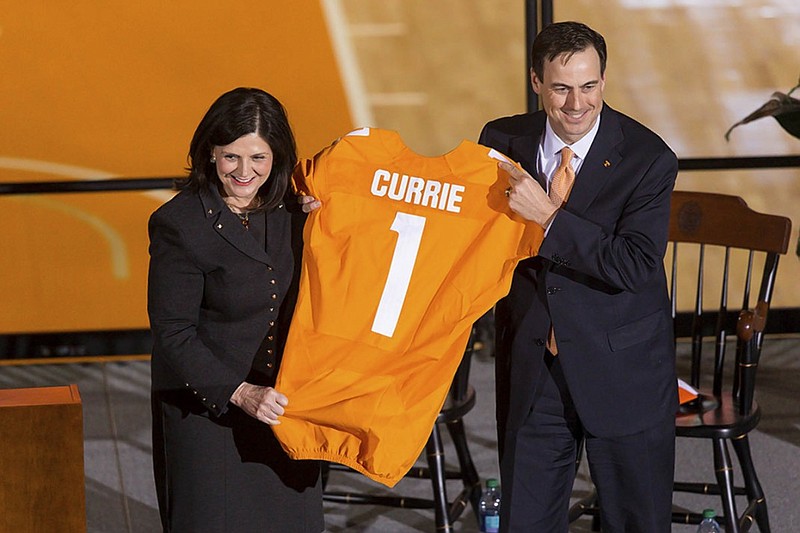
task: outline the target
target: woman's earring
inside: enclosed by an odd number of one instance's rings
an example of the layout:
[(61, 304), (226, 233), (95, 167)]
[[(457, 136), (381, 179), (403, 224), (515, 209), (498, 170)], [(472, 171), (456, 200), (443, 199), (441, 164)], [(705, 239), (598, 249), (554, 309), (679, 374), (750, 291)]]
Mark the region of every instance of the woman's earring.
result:
[(216, 158), (215, 156), (211, 156), (210, 161), (212, 163), (216, 163)]

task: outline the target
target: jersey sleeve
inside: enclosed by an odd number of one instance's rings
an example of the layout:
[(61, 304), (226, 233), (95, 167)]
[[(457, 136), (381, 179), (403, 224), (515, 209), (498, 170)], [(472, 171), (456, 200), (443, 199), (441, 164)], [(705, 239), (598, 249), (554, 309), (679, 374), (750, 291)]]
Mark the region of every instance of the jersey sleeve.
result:
[(325, 164), (328, 158), (333, 157), (334, 150), (339, 146), (337, 153), (337, 157), (341, 157), (342, 147), (339, 143), (343, 138), (366, 137), (370, 135), (370, 128), (361, 128), (348, 133), (345, 137), (339, 138), (310, 158), (299, 160), (293, 172), (292, 179), (292, 183), (293, 191), (298, 195), (310, 195), (320, 200), (321, 184), (325, 174), (324, 170)]
[(310, 196), (320, 199), (320, 191), (324, 174), (325, 162), (337, 144), (336, 140), (332, 144), (321, 150), (312, 157), (299, 160), (294, 169), (292, 177), (292, 187), (295, 194)]

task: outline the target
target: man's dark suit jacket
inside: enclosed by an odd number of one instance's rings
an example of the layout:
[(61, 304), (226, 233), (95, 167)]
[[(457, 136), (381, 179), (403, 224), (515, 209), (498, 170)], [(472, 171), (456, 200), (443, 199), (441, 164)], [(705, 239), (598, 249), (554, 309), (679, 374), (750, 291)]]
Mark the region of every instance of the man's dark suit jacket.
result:
[(159, 396), (169, 392), (172, 399), (189, 398), (201, 402), (196, 406), (218, 416), (226, 410), (228, 399), (248, 374), (257, 351), (267, 358), (261, 366), (271, 373), (276, 372), (295, 301), (301, 263), (303, 214), (288, 202), (266, 213), (266, 250), (245, 230), (237, 216), (227, 209), (217, 189), (195, 191), (186, 189), (160, 208), (151, 217), (149, 225), (151, 258), (148, 285), (148, 309), (154, 341), (152, 361), (152, 385), (154, 393)]
[[(678, 406), (672, 322), (663, 262), (666, 246), (671, 195), (677, 172), (677, 157), (657, 135), (630, 118), (604, 105), (597, 134), (578, 174), (567, 204), (558, 212), (536, 257), (521, 261), (515, 272), (509, 295), (496, 305), (498, 426), (502, 449), (503, 431), (515, 433), (527, 416), (533, 404), (534, 387), (542, 362), (551, 321), (554, 327), (563, 372), (584, 428), (593, 435), (607, 437), (636, 433), (674, 413)], [(545, 128), (546, 114), (539, 112), (496, 119), (485, 126), (478, 141), (513, 158), (536, 178), (536, 154)]]

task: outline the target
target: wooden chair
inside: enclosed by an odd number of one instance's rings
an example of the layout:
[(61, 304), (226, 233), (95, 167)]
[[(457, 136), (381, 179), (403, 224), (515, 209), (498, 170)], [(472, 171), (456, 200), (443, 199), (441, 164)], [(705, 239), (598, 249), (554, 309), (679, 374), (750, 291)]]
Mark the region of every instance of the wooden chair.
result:
[[(761, 411), (754, 399), (757, 369), (764, 339), (764, 330), (775, 284), (779, 256), (787, 252), (792, 222), (788, 218), (754, 212), (740, 197), (713, 193), (674, 191), (672, 198), (669, 238), (668, 262), (671, 266), (670, 291), (677, 338), (682, 335), (683, 325), (678, 323), (677, 309), (682, 296), (689, 290), (694, 304), (688, 331), (691, 356), (689, 376), (681, 376), (700, 392), (698, 399), (681, 406), (676, 416), (676, 435), (680, 438), (707, 439), (711, 446), (716, 480), (706, 483), (675, 481), (674, 491), (718, 496), (723, 514), (718, 520), (728, 532), (747, 531), (755, 521), (762, 533), (770, 532), (766, 500), (752, 460), (748, 434), (757, 427)], [(583, 514), (598, 515), (596, 494), (574, 504), (569, 514), (572, 521)], [(697, 511), (673, 511), (672, 522), (696, 524), (702, 520), (702, 514)], [(744, 482), (735, 486), (729, 444), (733, 447)], [(715, 311), (708, 311), (704, 303), (710, 294), (719, 299)], [(741, 515), (737, 510), (736, 495), (746, 496), (747, 504)], [(751, 301), (752, 283), (758, 283), (756, 301)], [(713, 357), (704, 356), (703, 349), (713, 349)], [(725, 353), (729, 347), (734, 348), (732, 354)], [(729, 343), (728, 335), (735, 335)]]
[[(676, 313), (679, 245), (686, 246), (692, 243), (698, 247), (694, 307), (691, 324), (691, 364), (689, 383), (701, 391), (698, 400), (683, 406), (676, 416), (676, 433), (678, 437), (707, 439), (711, 441), (716, 483), (689, 483), (676, 481), (674, 491), (719, 495), (724, 515), (718, 518), (728, 532), (748, 531), (754, 520), (762, 533), (770, 532), (766, 500), (753, 464), (748, 436), (760, 421), (760, 409), (754, 399), (757, 369), (764, 339), (764, 330), (775, 284), (779, 255), (787, 252), (792, 221), (785, 217), (763, 214), (751, 210), (741, 198), (718, 194), (687, 192), (674, 192), (669, 236), (673, 247), (671, 285), (673, 317)], [(723, 269), (710, 275), (712, 279), (720, 274), (719, 305), (715, 317), (705, 316), (703, 303), (706, 274), (705, 252), (711, 246), (722, 247), (724, 254)], [(726, 361), (727, 335), (733, 329), (729, 314), (729, 288), (737, 280), (736, 271), (731, 268), (732, 249), (744, 250), (745, 274), (741, 281), (741, 306), (735, 316), (735, 351), (731, 360)], [(704, 371), (702, 350), (707, 337), (713, 340), (713, 362), (709, 369), (710, 380), (702, 381)], [(735, 486), (728, 443), (735, 451), (743, 478), (743, 486)], [(702, 514), (694, 513), (674, 513), (673, 521), (699, 523)], [(751, 285), (756, 263), (760, 265), (760, 283), (755, 301), (751, 301)], [(737, 513), (736, 494), (747, 496), (747, 506), (741, 514)], [(763, 256), (763, 262), (756, 262), (757, 255)], [(709, 381), (711, 389), (705, 389)]]
[[(353, 493), (328, 490), (327, 485), (331, 472), (355, 472), (347, 467), (336, 463), (325, 463), (323, 470), (324, 501), (348, 504), (366, 504), (415, 509), (434, 509), (436, 532), (453, 532), (455, 523), (467, 506), (471, 505), (477, 519), (479, 501), (481, 494), (481, 483), (470, 453), (467, 441), (463, 418), (474, 407), (476, 399), (475, 389), (469, 384), (469, 377), (475, 330), (472, 334), (454, 378), (445, 403), (437, 417), (425, 448), (428, 467), (413, 467), (404, 478), (431, 480), (432, 498), (407, 497), (393, 494), (387, 490), (383, 494), (371, 493)], [(445, 425), (451, 437), (458, 461), (458, 468), (447, 469), (445, 463), (445, 451), (440, 425)], [(452, 501), (448, 499), (446, 483), (447, 479), (461, 479), (463, 488)]]

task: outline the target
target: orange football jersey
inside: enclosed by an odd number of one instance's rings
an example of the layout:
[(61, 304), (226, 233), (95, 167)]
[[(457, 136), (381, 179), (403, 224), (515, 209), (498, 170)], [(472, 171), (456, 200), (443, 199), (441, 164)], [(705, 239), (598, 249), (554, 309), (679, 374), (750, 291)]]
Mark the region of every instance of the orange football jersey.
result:
[(296, 190), (320, 199), (323, 206), (309, 215), (304, 231), (305, 244), (298, 300), (275, 388), (289, 397), (289, 404), (274, 431), (287, 453), (295, 459), (321, 459), (345, 464), (390, 487), (408, 472), (425, 444), (463, 354), (472, 324), (509, 291), (512, 273), (519, 260), (535, 254), (543, 237), (542, 228), (511, 213), (504, 192), (509, 180), (496, 164), (506, 157), (491, 149), (466, 140), (444, 156), (424, 157), (409, 150), (395, 131), (365, 128), (348, 134), (310, 159), (299, 163), (294, 176)]

